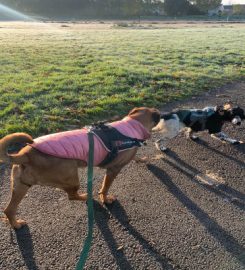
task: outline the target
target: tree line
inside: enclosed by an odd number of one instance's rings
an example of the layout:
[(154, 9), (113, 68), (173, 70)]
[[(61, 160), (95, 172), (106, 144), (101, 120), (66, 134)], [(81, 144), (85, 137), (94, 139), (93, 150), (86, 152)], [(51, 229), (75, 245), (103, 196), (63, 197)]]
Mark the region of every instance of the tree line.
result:
[(36, 14), (41, 16), (74, 18), (93, 17), (124, 18), (154, 15), (165, 15), (174, 16), (206, 14), (208, 9), (216, 7), (220, 5), (222, 0), (144, 0), (2, 0), (1, 2), (15, 9), (28, 13)]

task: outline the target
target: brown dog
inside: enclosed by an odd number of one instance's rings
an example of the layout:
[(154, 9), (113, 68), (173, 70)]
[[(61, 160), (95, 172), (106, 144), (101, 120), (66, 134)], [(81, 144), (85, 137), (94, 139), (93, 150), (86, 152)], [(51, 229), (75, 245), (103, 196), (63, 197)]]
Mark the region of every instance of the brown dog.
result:
[[(6, 136), (0, 140), (0, 159), (4, 162), (13, 164), (11, 177), (12, 187), (12, 196), (10, 201), (4, 212), (13, 228), (18, 229), (23, 225), (26, 224), (24, 220), (16, 219), (16, 214), (17, 208), (22, 199), (26, 194), (29, 188), (34, 185), (44, 185), (59, 188), (66, 191), (70, 200), (77, 200), (86, 201), (87, 197), (86, 193), (82, 194), (78, 192), (80, 186), (78, 172), (78, 167), (84, 167), (88, 164), (84, 161), (75, 159), (68, 159), (56, 157), (43, 153), (28, 145), (23, 148), (19, 153), (10, 155), (7, 152), (8, 146), (14, 143), (27, 143), (32, 144), (33, 140), (30, 136), (24, 133), (15, 133)], [(100, 199), (102, 203), (112, 203), (116, 198), (112, 195), (108, 195), (109, 189), (113, 181), (123, 167), (127, 164), (134, 158), (138, 148), (136, 147), (120, 152), (115, 159), (105, 166), (98, 166), (107, 170), (99, 194)], [(129, 112), (128, 117), (140, 122), (149, 133), (155, 125), (156, 126), (160, 120), (160, 112), (153, 108), (139, 107), (141, 108), (136, 108)]]

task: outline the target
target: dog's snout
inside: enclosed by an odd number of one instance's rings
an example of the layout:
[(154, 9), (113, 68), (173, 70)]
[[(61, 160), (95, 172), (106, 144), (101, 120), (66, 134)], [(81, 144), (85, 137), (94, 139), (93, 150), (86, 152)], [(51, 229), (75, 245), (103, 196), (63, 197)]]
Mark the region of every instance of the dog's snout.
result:
[(241, 118), (240, 117), (236, 117), (232, 119), (232, 124), (237, 125), (241, 125)]

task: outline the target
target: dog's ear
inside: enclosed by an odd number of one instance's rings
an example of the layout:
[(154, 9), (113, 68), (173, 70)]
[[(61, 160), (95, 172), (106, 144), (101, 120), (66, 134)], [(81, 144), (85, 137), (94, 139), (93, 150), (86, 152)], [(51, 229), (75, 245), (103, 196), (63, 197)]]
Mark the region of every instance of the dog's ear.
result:
[(223, 116), (225, 112), (224, 107), (223, 105), (220, 105), (216, 107), (216, 112), (217, 110), (218, 114)]
[(242, 120), (245, 120), (245, 113), (243, 109), (241, 108), (240, 107), (241, 111), (240, 116)]
[(242, 108), (241, 111), (242, 109), (241, 119), (244, 120), (245, 120), (245, 112)]
[(238, 107), (234, 107), (232, 110), (233, 114), (239, 116), (243, 121), (245, 118), (245, 113), (243, 109), (241, 107), (237, 106)]
[(132, 115), (140, 111), (140, 110), (141, 109), (136, 107), (132, 109), (128, 114), (128, 115)]
[(158, 124), (161, 118), (160, 112), (158, 110), (154, 110), (152, 114), (152, 119), (156, 126)]

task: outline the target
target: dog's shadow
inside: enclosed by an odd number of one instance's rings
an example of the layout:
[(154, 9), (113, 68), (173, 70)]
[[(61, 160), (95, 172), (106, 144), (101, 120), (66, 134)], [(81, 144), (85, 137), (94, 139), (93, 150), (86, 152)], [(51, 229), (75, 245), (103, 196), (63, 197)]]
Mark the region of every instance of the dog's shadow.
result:
[[(240, 209), (244, 211), (245, 209), (245, 194), (231, 187), (226, 184), (220, 184), (217, 186), (205, 185), (201, 185), (206, 189), (214, 193), (222, 198), (226, 200), (228, 199), (230, 203), (231, 203)], [(201, 174), (201, 172), (197, 169), (188, 164), (179, 157), (176, 153), (170, 150), (168, 150), (167, 154), (166, 152), (166, 157), (170, 157), (172, 159), (164, 158), (163, 156), (162, 160), (166, 163), (185, 175), (192, 181), (198, 184), (202, 184), (196, 180), (195, 176)]]
[[(211, 147), (207, 142), (200, 138), (199, 137), (197, 141), (196, 139), (196, 143), (200, 144), (199, 145), (204, 147), (215, 153), (224, 157), (234, 162), (243, 167), (245, 167), (245, 162), (242, 161), (232, 156), (226, 154), (220, 151), (215, 148)], [(244, 144), (235, 145), (231, 145), (231, 146), (236, 148), (239, 151), (245, 154), (245, 144), (243, 143)]]
[[(33, 245), (31, 234), (28, 226), (26, 225), (21, 228), (22, 229), (16, 230), (14, 230), (10, 229), (10, 238), (12, 243), (16, 245), (17, 244), (21, 253), (23, 259), (28, 270), (38, 270), (35, 259)], [(0, 167), (0, 172), (2, 176), (9, 168), (8, 166), (3, 165), (1, 166)], [(0, 184), (1, 182), (3, 180), (0, 180)]]
[(174, 183), (169, 175), (164, 171), (160, 168), (151, 164), (146, 165), (150, 171), (156, 176), (163, 185), (167, 187), (168, 191), (172, 193), (188, 210), (206, 229), (212, 237), (213, 237), (224, 247), (226, 251), (233, 255), (241, 264), (245, 266), (244, 247), (231, 235), (224, 229), (212, 218), (206, 213), (194, 202), (184, 194), (178, 186)]
[(108, 219), (112, 218), (116, 219), (124, 228), (125, 231), (137, 241), (148, 254), (150, 256), (151, 256), (161, 265), (162, 269), (171, 270), (175, 268), (169, 263), (169, 259), (159, 253), (155, 247), (151, 244), (131, 225), (128, 217), (125, 210), (119, 202), (120, 201), (115, 201), (112, 205), (102, 206), (96, 201), (94, 202), (95, 208), (95, 221), (106, 242), (120, 269), (130, 270), (134, 269), (129, 262), (124, 254), (123, 250), (118, 250), (118, 246), (112, 232), (111, 231), (108, 224)]
[(7, 172), (8, 174), (9, 166), (4, 165), (6, 164), (1, 164), (0, 162), (0, 176), (1, 174), (0, 181), (0, 186), (3, 186), (3, 181), (5, 180), (4, 177), (4, 176)]
[(14, 237), (13, 232), (15, 232), (16, 239), (22, 256), (25, 263), (27, 269), (30, 270), (38, 270), (35, 259), (33, 245), (31, 234), (28, 226), (26, 225), (20, 229), (12, 231), (14, 230), (10, 230), (12, 242), (14, 242)]
[[(235, 146), (237, 150), (244, 154), (245, 154), (245, 144), (243, 141), (243, 143), (236, 145)], [(244, 164), (245, 166), (245, 163)]]

